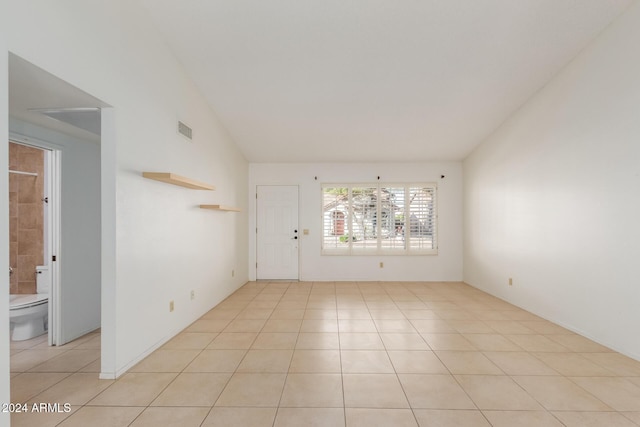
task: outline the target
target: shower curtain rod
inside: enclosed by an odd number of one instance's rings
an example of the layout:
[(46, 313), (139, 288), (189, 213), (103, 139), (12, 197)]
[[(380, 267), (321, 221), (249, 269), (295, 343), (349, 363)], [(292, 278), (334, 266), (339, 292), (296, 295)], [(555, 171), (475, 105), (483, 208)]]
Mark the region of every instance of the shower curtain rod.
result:
[(27, 172), (13, 170), (9, 170), (9, 173), (18, 174), (22, 175), (33, 176), (37, 177), (38, 175), (37, 173)]

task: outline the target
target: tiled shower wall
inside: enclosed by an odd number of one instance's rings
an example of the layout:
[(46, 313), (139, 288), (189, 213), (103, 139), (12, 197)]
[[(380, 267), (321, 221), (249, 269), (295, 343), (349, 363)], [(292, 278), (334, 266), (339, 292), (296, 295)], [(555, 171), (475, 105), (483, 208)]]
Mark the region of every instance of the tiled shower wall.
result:
[(42, 199), (44, 195), (44, 152), (41, 150), (9, 142), (9, 170), (37, 173), (37, 176), (24, 175), (9, 173), (10, 242), (10, 266), (14, 269), (10, 282), (10, 294), (29, 294), (36, 293), (36, 266), (43, 264), (44, 235), (43, 230), (43, 217), (44, 209)]

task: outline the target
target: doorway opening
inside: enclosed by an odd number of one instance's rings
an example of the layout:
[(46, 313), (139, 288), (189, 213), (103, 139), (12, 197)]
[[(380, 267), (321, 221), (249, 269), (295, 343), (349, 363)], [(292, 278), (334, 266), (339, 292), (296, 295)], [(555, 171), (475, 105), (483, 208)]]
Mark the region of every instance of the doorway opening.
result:
[(57, 252), (58, 234), (59, 227), (55, 206), (56, 198), (52, 197), (54, 178), (59, 172), (53, 161), (56, 156), (51, 150), (10, 140), (9, 145), (10, 280), (10, 317), (11, 337), (12, 341), (22, 341), (47, 333), (49, 346), (55, 344), (57, 340), (55, 333), (55, 291), (58, 287), (56, 266), (52, 254)]
[[(10, 199), (19, 202), (12, 207), (11, 234), (10, 239), (14, 244), (10, 254), (10, 265), (17, 268), (11, 280), (11, 294), (38, 295), (38, 282), (44, 290), (49, 284), (48, 311), (44, 325), (48, 330), (47, 344), (60, 346), (101, 328), (101, 256), (102, 252), (101, 153), (101, 109), (110, 106), (20, 57), (9, 53), (9, 143), (7, 149), (24, 154), (10, 154), (10, 168), (16, 171), (8, 175), (12, 188)], [(39, 156), (44, 164), (37, 170), (33, 170), (32, 164), (20, 165), (11, 162), (19, 155), (32, 159)], [(26, 196), (16, 191), (22, 182), (25, 188), (32, 186), (35, 193)], [(22, 241), (21, 235), (40, 238)], [(27, 207), (38, 208), (30, 212)]]

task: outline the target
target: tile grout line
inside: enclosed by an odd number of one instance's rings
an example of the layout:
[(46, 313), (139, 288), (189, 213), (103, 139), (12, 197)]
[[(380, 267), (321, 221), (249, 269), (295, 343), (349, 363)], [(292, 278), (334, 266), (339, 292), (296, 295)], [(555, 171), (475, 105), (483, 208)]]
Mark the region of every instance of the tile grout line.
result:
[(342, 355), (342, 348), (340, 336), (340, 328), (338, 303), (337, 292), (336, 287), (334, 282), (334, 295), (336, 314), (336, 321), (338, 348), (338, 352), (340, 368), (340, 373), (342, 392), (342, 398), (343, 406), (342, 404), (344, 425), (347, 426), (347, 415), (346, 396), (344, 382), (344, 377)]
[[(179, 374), (185, 373), (185, 371), (208, 347), (223, 331), (220, 331), (212, 338), (210, 342), (205, 345), (200, 351), (183, 369), (156, 397), (129, 425), (132, 425), (149, 407), (150, 409), (152, 403), (159, 398), (162, 393), (181, 375)], [(231, 378), (234, 374), (231, 374), (221, 389), (220, 393), (207, 412), (200, 425), (202, 425), (209, 415), (215, 406), (215, 404), (226, 387)], [(225, 328), (238, 316), (240, 312), (239, 311), (225, 326)], [(184, 329), (179, 333), (182, 333), (188, 329), (190, 325)], [(196, 320), (196, 321), (202, 319), (202, 316)], [(215, 306), (211, 309), (207, 313), (215, 308)], [(180, 334), (176, 334), (177, 337)]]
[[(231, 380), (236, 373), (242, 362), (247, 356), (253, 345), (266, 324), (266, 319), (264, 323), (254, 338), (249, 345), (245, 352), (245, 353), (238, 363), (235, 369), (231, 374), (225, 384), (220, 393), (214, 402), (209, 412), (203, 421), (204, 422), (216, 406), (216, 404), (228, 386)], [(264, 290), (268, 285), (269, 281), (261, 289), (258, 293), (254, 295), (252, 299), (248, 301), (236, 316), (231, 320), (244, 320), (237, 317), (245, 310), (246, 310), (249, 305), (256, 300), (256, 299)], [(229, 326), (233, 322), (229, 322), (225, 328)]]
[[(444, 362), (440, 357), (435, 350), (432, 349), (434, 355), (447, 370), (449, 374), (454, 381), (467, 397), (469, 400), (476, 408), (489, 425), (493, 425), (486, 416), (483, 411), (479, 408), (477, 404), (471, 397), (467, 391), (460, 383), (453, 372), (451, 370)], [(412, 408), (412, 411), (415, 417), (415, 412)], [(422, 336), (421, 332), (420, 334), (421, 338)], [(434, 313), (436, 316), (438, 314)], [(416, 419), (417, 421), (417, 416)]]
[[(415, 420), (417, 426), (421, 425), (420, 424), (414, 410), (413, 406), (412, 406), (404, 386), (403, 385), (396, 368), (389, 354), (389, 350), (383, 340), (381, 339), (384, 348), (388, 358), (392, 366), (397, 380), (402, 390), (414, 420)], [(374, 323), (377, 330), (378, 326)], [(380, 334), (379, 329), (378, 331), (378, 335)], [(407, 318), (405, 317), (403, 312), (403, 317)], [(395, 305), (395, 300), (394, 303)], [(393, 302), (393, 298), (392, 299)]]
[[(273, 421), (272, 426), (276, 426), (275, 425), (278, 415), (280, 409), (280, 405), (286, 384), (288, 376), (288, 372), (290, 368), (293, 357), (295, 353), (295, 346), (298, 340), (298, 336), (296, 336), (296, 343), (294, 343), (294, 349), (292, 352), (291, 356), (287, 370), (282, 387), (276, 408)], [(279, 304), (282, 299), (282, 295), (278, 301), (278, 302)], [(289, 289), (291, 285), (287, 286), (287, 290)], [(286, 294), (286, 290), (283, 294), (284, 295)], [(265, 326), (268, 321), (265, 322)], [(298, 334), (299, 336), (299, 331)]]
[[(231, 374), (221, 389), (220, 394), (219, 394), (200, 424), (200, 426), (203, 426), (204, 422), (208, 419), (211, 414), (216, 406), (215, 405), (224, 392), (235, 372), (234, 370)], [(249, 303), (255, 299), (255, 295), (231, 320), (225, 327), (225, 329), (235, 320), (246, 307)], [(224, 333), (224, 329), (204, 348), (207, 349), (220, 334)], [(238, 364), (238, 367), (248, 352), (248, 348), (243, 357)], [(249, 345), (249, 349), (257, 337), (257, 333), (256, 336)], [(213, 311), (217, 306), (212, 308)], [(244, 285), (238, 289), (242, 289)], [(233, 295), (232, 293), (227, 299)]]

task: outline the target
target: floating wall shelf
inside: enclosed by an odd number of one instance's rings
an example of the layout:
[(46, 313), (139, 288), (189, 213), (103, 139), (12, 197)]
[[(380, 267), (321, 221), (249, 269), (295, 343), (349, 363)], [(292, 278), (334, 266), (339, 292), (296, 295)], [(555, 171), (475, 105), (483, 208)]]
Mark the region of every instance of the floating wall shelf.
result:
[(203, 205), (205, 204), (199, 206), (201, 207), (199, 208), (206, 209), (214, 210), (225, 211), (240, 212), (241, 210), (239, 208), (222, 205)]
[(215, 187), (212, 185), (204, 183), (188, 178), (177, 175), (172, 173), (158, 172), (143, 172), (142, 176), (146, 178), (155, 180), (170, 184), (184, 187), (192, 189), (203, 190), (215, 190)]

